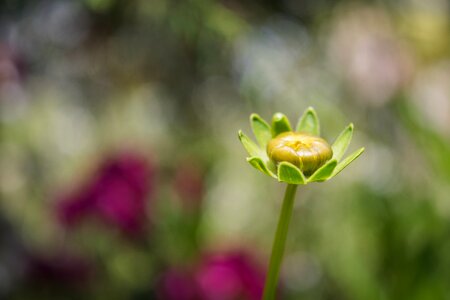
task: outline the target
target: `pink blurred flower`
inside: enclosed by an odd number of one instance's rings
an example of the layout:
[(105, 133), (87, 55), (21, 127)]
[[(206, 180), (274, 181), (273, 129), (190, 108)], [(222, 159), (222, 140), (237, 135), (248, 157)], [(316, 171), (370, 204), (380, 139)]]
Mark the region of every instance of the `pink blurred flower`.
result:
[(123, 153), (105, 160), (96, 173), (96, 174), (86, 185), (76, 192), (66, 197), (58, 203), (57, 210), (58, 217), (60, 222), (67, 227), (71, 227), (88, 217), (93, 217), (102, 220), (104, 223), (115, 226), (125, 233), (133, 236), (137, 235), (143, 231), (147, 218), (147, 199), (150, 195), (153, 189), (152, 179), (154, 178), (153, 169), (146, 159), (135, 154), (127, 153)]
[(265, 272), (251, 257), (244, 253), (238, 252), (225, 254), (213, 255), (205, 259), (198, 270), (196, 277), (201, 290), (205, 298), (209, 300), (231, 300), (240, 299), (257, 300), (261, 299), (264, 286)]
[(252, 259), (248, 254), (241, 252), (233, 252), (231, 253), (210, 255), (204, 258), (202, 262), (197, 266), (196, 271), (191, 272), (170, 270), (162, 276), (161, 284), (158, 285), (160, 299), (171, 300), (188, 300), (192, 299), (201, 300), (257, 300), (261, 299), (264, 286), (265, 270)]
[(184, 269), (170, 269), (163, 274), (159, 280), (157, 293), (158, 299), (165, 300), (202, 300), (203, 298), (201, 295), (199, 286), (196, 282), (192, 272)]

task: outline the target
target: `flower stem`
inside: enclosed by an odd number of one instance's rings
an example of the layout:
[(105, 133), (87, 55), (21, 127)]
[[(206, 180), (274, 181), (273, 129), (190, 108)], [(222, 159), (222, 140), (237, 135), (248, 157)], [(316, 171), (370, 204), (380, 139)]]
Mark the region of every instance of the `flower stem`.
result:
[(265, 284), (263, 300), (271, 300), (275, 299), (280, 269), (283, 257), (286, 240), (289, 226), (293, 210), (295, 194), (298, 186), (294, 184), (288, 184), (286, 190), (277, 227), (272, 248), (272, 252)]

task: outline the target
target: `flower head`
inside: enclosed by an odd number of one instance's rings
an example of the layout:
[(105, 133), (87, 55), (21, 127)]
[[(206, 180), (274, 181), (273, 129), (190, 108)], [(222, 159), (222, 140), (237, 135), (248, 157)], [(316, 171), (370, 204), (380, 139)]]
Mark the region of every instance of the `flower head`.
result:
[(306, 133), (285, 132), (280, 134), (271, 140), (269, 142), (267, 146), (267, 153), (270, 159), (277, 164), (284, 161), (290, 162), (300, 168), (305, 175), (311, 175), (317, 168), (321, 166), (332, 157), (332, 150), (328, 143), (323, 139)]
[(363, 147), (341, 160), (350, 143), (353, 133), (353, 124), (349, 124), (336, 139), (331, 146), (320, 135), (320, 126), (318, 117), (314, 109), (310, 106), (300, 118), (294, 132), (286, 116), (281, 113), (274, 114), (271, 126), (255, 113), (250, 116), (251, 127), (258, 143), (257, 145), (241, 131), (239, 131), (239, 138), (250, 156), (246, 159), (251, 165), (260, 171), (283, 182), (291, 184), (306, 184), (310, 182), (326, 181), (339, 173), (363, 152)]

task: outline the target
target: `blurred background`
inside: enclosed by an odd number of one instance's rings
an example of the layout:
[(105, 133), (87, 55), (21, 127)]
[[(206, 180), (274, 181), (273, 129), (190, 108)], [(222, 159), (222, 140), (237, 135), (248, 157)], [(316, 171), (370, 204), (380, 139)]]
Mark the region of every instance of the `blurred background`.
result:
[(252, 169), (245, 161), (246, 154), (237, 137), (238, 128), (250, 134), (248, 115), (255, 111), (267, 120), (279, 110), (295, 121), (307, 106), (314, 106), (320, 116), (323, 136), (331, 142), (350, 121), (357, 128), (350, 151), (365, 145), (367, 151), (342, 174), (325, 184), (312, 184), (299, 189), (288, 241), (279, 294), (281, 299), (450, 299), (450, 6), (447, 0), (356, 1), (276, 0), (251, 1), (175, 0), (99, 0), (62, 1), (1, 0), (0, 13), (0, 299), (152, 299), (175, 300), (259, 300), (284, 186)]

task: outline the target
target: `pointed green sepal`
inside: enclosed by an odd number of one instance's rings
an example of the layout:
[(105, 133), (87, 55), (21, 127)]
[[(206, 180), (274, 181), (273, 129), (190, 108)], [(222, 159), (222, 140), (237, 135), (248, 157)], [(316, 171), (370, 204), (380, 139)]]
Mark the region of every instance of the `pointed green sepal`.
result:
[(282, 182), (285, 182), (291, 184), (306, 184), (306, 179), (300, 169), (298, 168), (294, 165), (288, 162), (281, 162), (278, 166), (278, 180)]
[(268, 124), (268, 123), (263, 120), (258, 114), (253, 113), (250, 117), (250, 121), (253, 132), (256, 138), (256, 139), (261, 147), (265, 148), (267, 144), (272, 138), (271, 128)]
[(314, 109), (315, 108), (310, 107), (309, 108), (308, 107), (300, 118), (297, 124), (296, 129), (297, 132), (305, 132), (315, 136), (320, 136), (320, 123), (317, 115)]
[(318, 169), (308, 178), (308, 182), (318, 182), (327, 180), (332, 174), (337, 165), (337, 161), (335, 159), (331, 159), (333, 160), (330, 160)]
[(280, 134), (281, 133), (288, 131), (292, 131), (290, 123), (288, 119), (284, 114), (280, 113), (276, 113), (273, 115), (272, 122), (272, 136), (274, 137)]
[(262, 172), (274, 178), (278, 178), (277, 177), (268, 167), (264, 162), (262, 158), (258, 157), (254, 156), (256, 157), (251, 157), (247, 158), (247, 160), (253, 167)]
[(257, 156), (259, 156), (261, 153), (261, 149), (247, 136), (246, 136), (240, 129), (238, 133), (239, 139), (248, 153), (250, 157)]
[(335, 176), (345, 168), (353, 161), (357, 158), (364, 152), (365, 148), (363, 147), (354, 152), (348, 156), (338, 164), (334, 170), (332, 175), (330, 178)]
[(335, 159), (338, 161), (342, 158), (350, 143), (352, 139), (354, 125), (351, 122), (339, 135), (336, 139), (332, 146), (333, 154), (333, 159)]

